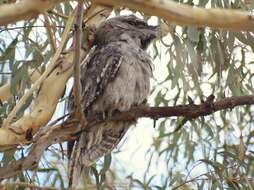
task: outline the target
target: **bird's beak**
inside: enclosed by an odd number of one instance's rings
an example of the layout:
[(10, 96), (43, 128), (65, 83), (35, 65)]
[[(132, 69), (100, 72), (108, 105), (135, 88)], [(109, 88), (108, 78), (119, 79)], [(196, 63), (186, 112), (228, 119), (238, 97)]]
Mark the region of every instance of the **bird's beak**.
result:
[(149, 30), (148, 28), (145, 32), (145, 36), (144, 34), (145, 37), (141, 40), (142, 46), (143, 49), (147, 49), (147, 48), (151, 42), (159, 36), (160, 32), (160, 27), (158, 26), (150, 26), (149, 24)]
[(160, 26), (158, 25), (154, 25), (156, 26), (149, 25), (150, 29), (155, 31), (159, 31), (160, 30)]
[(149, 25), (149, 29), (151, 36), (150, 35), (151, 40), (152, 40), (158, 37), (160, 33), (160, 26), (159, 25), (153, 26)]
[(150, 26), (149, 24), (149, 31), (150, 35), (149, 38), (151, 41), (158, 37), (160, 33), (160, 26), (158, 25), (154, 26)]

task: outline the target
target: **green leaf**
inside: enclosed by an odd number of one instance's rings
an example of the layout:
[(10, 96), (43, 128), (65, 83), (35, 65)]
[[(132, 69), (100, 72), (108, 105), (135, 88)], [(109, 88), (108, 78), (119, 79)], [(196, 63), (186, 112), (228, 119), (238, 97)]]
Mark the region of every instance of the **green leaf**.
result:
[[(23, 66), (22, 66), (18, 68), (17, 69), (13, 68), (13, 76), (11, 80), (11, 92), (13, 95), (17, 95), (18, 90), (25, 90), (24, 89), (26, 84), (28, 83), (29, 79), (28, 73), (28, 69), (26, 65), (25, 65)], [(16, 67), (19, 64), (15, 64)], [(22, 88), (23, 86), (23, 89)]]
[(99, 186), (100, 185), (99, 174), (95, 167), (90, 167), (90, 170), (93, 175), (94, 175), (96, 182), (97, 186)]
[(4, 61), (8, 60), (12, 63), (14, 62), (15, 58), (15, 56), (16, 46), (18, 42), (18, 38), (15, 38), (9, 45), (6, 49), (2, 56), (0, 58), (0, 62), (6, 62)]
[(111, 162), (112, 159), (111, 154), (108, 154), (104, 156), (104, 164), (102, 170), (101, 169), (100, 174), (105, 174), (107, 170), (109, 170)]
[(197, 27), (190, 26), (189, 28), (188, 26), (187, 32), (189, 39), (193, 42), (199, 42), (200, 34), (199, 29), (198, 31)]

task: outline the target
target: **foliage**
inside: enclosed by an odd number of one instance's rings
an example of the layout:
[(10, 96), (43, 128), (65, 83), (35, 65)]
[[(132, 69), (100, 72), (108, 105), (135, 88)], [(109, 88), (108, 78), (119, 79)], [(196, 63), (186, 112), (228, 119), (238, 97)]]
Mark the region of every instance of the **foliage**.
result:
[[(253, 162), (254, 158), (252, 145), (254, 141), (253, 110), (252, 106), (243, 106), (235, 109), (222, 111), (209, 116), (190, 120), (186, 118), (177, 118), (159, 119), (156, 123), (152, 144), (144, 157), (149, 160), (145, 166), (146, 170), (142, 177), (128, 172), (127, 165), (123, 171), (118, 167), (114, 167), (115, 163), (122, 161), (114, 158), (119, 153), (115, 151), (84, 172), (84, 188), (96, 187), (100, 189), (110, 189), (114, 187), (125, 189), (180, 189), (254, 189), (253, 181), (254, 173)], [(181, 27), (169, 24), (169, 33), (160, 37), (149, 49), (155, 63), (155, 67), (152, 93), (149, 101), (151, 105), (162, 106), (170, 106), (180, 104), (199, 103), (203, 101), (212, 93), (218, 100), (227, 97), (253, 94), (254, 76), (254, 34), (249, 32), (232, 32), (192, 27)], [(74, 7), (69, 3), (64, 3), (56, 7), (47, 14), (31, 20), (0, 28), (0, 78), (1, 85), (11, 80), (11, 91), (13, 96), (10, 100), (3, 102), (0, 109), (1, 121), (6, 117), (12, 108), (30, 85), (28, 74), (28, 69), (36, 69), (43, 72), (54, 51), (54, 43), (58, 45), (66, 22), (66, 18)], [(67, 187), (67, 162), (65, 144), (61, 146), (56, 145), (48, 148), (37, 170), (33, 172), (25, 171), (21, 174), (5, 181), (14, 182), (18, 181), (27, 182), (33, 182), (42, 186), (46, 185), (62, 188)], [(189, 0), (178, 2), (205, 7), (218, 7), (248, 10), (252, 7), (245, 4), (240, 0), (233, 1), (219, 0), (203, 0), (197, 1)], [(14, 152), (7, 152), (2, 155), (1, 165), (4, 165), (12, 160), (25, 156), (28, 148)], [(162, 23), (162, 20), (143, 15), (148, 21)], [(20, 118), (33, 98), (32, 96), (20, 113)], [(57, 115), (63, 114), (65, 109), (57, 110)], [(116, 14), (121, 14), (125, 11), (116, 11)], [(66, 92), (62, 105), (66, 99), (68, 92)], [(152, 122), (149, 122), (148, 128), (153, 126)], [(155, 168), (162, 168), (160, 172)], [(129, 153), (129, 158), (134, 153)], [(137, 125), (142, 125), (142, 121)]]

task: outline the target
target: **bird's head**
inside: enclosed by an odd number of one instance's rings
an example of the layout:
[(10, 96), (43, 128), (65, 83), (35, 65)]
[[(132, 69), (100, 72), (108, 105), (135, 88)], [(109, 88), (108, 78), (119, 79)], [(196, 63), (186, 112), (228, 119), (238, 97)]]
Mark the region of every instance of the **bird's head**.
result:
[(141, 48), (145, 50), (152, 41), (154, 39), (158, 36), (159, 31), (159, 27), (157, 26), (153, 26), (149, 25), (143, 20), (133, 15), (128, 15), (130, 16), (119, 16), (109, 19), (100, 26), (97, 30), (95, 34), (95, 44), (98, 45), (103, 44), (114, 41), (120, 40), (122, 34), (127, 35), (135, 41)]

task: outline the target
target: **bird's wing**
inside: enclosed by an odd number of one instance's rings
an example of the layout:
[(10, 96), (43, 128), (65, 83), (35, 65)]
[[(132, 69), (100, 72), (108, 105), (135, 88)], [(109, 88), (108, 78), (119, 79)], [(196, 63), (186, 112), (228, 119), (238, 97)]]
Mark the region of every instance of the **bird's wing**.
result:
[(112, 45), (108, 45), (108, 46), (103, 47), (94, 51), (90, 56), (87, 61), (85, 65), (81, 70), (82, 100), (81, 102), (85, 102), (85, 104), (83, 108), (86, 110), (101, 94), (106, 87), (109, 82), (114, 80), (115, 77), (123, 60), (124, 55), (122, 55), (121, 51), (116, 47)]
[[(114, 80), (119, 68), (123, 61), (123, 56), (119, 48), (113, 44), (109, 44), (109, 45), (98, 48), (98, 47), (91, 53), (87, 59), (86, 63), (82, 66), (81, 71), (81, 80), (82, 90), (81, 94), (82, 100), (81, 99), (82, 106), (84, 110), (88, 110), (90, 105), (92, 105), (97, 98), (101, 95), (109, 82)], [(69, 142), (68, 145), (69, 152), (68, 156), (70, 160), (71, 157), (75, 158), (77, 156), (72, 155), (74, 142)], [(69, 110), (75, 109), (74, 108), (73, 96), (72, 91), (69, 102)], [(71, 168), (71, 177), (75, 176)], [(70, 163), (69, 167), (73, 167), (74, 162)], [(80, 169), (82, 167), (76, 167)], [(74, 173), (79, 173), (78, 171)], [(72, 180), (69, 181), (72, 183)]]

